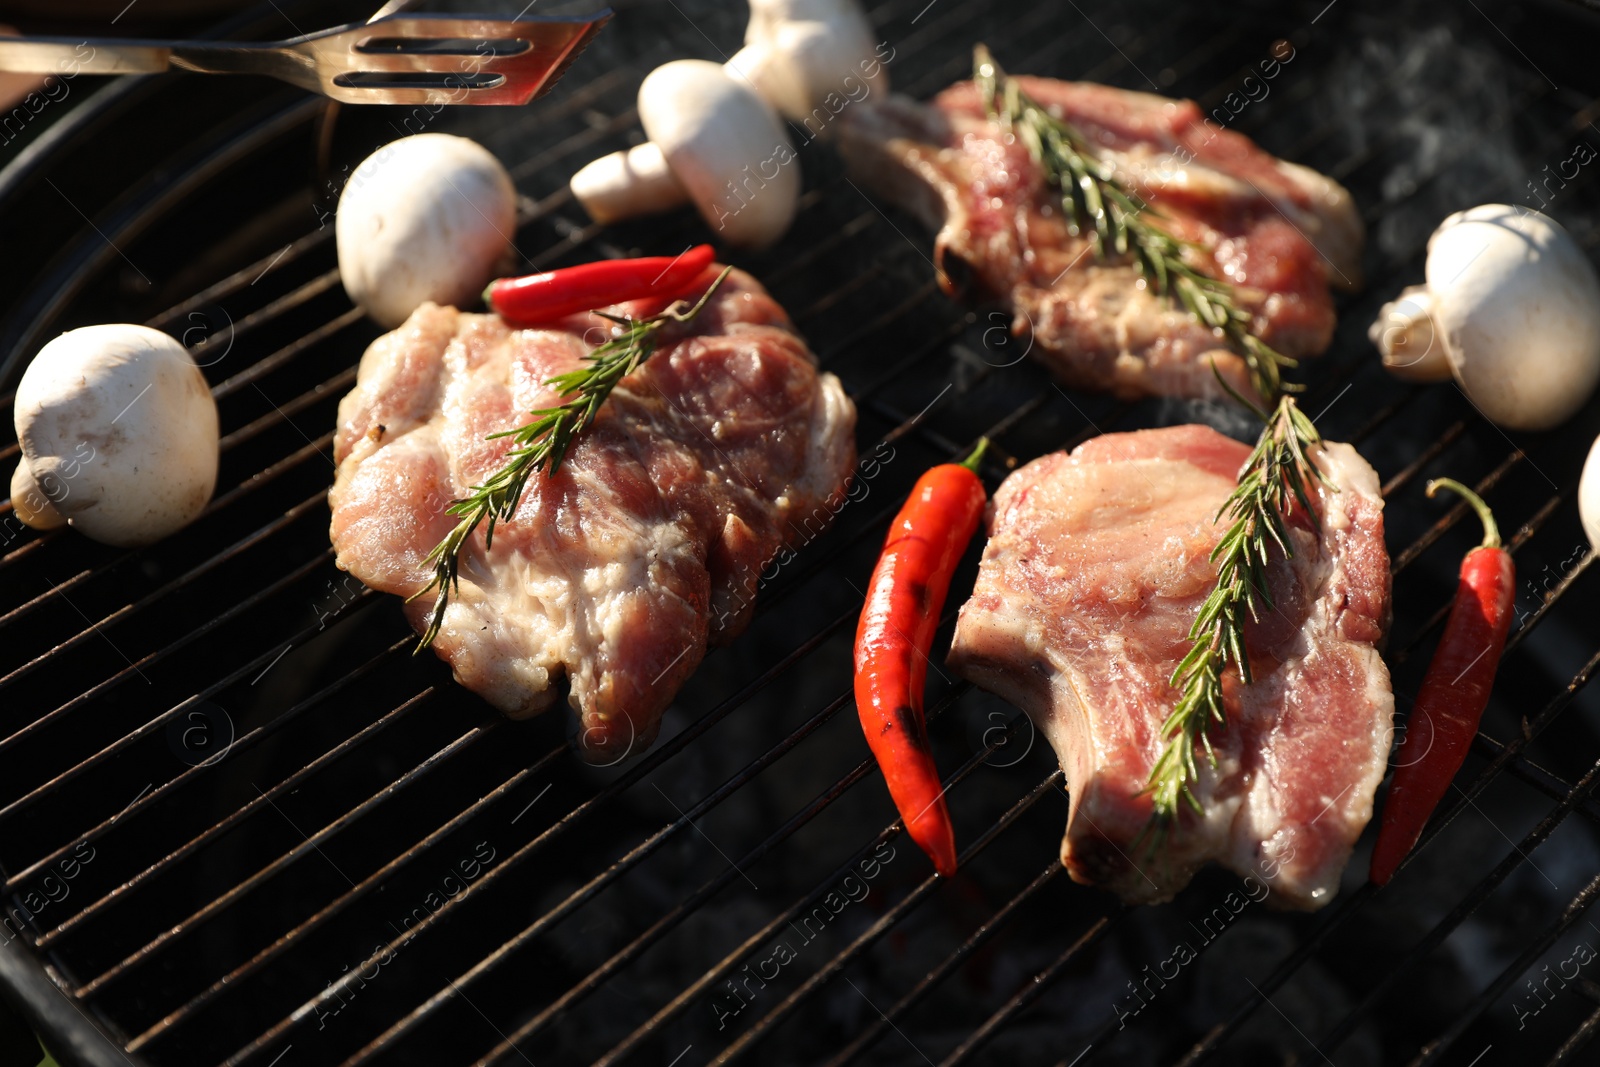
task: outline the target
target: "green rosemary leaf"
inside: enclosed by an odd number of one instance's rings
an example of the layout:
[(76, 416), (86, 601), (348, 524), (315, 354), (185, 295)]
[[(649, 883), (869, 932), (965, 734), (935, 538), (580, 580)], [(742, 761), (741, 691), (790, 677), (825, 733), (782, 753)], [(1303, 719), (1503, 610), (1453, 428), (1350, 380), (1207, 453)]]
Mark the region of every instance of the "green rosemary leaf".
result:
[(1153, 765), (1145, 791), (1152, 797), (1152, 822), (1140, 839), (1159, 843), (1183, 804), (1200, 811), (1193, 787), (1200, 773), (1195, 749), (1203, 746), (1206, 759), (1215, 762), (1209, 730), (1225, 724), (1222, 678), (1230, 663), (1246, 686), (1253, 682), (1244, 634), (1246, 619), (1257, 619), (1261, 608), (1271, 609), (1268, 569), (1275, 552), (1292, 559), (1293, 551), (1284, 512), (1292, 496), (1311, 514), (1310, 486), (1326, 480), (1310, 457), (1322, 439), (1310, 421), (1287, 395), (1279, 400), (1216, 520), (1229, 522), (1210, 555), (1218, 570), (1216, 583), (1197, 613), (1188, 635), (1190, 646), (1169, 680), (1180, 694), (1161, 731), (1165, 746)]

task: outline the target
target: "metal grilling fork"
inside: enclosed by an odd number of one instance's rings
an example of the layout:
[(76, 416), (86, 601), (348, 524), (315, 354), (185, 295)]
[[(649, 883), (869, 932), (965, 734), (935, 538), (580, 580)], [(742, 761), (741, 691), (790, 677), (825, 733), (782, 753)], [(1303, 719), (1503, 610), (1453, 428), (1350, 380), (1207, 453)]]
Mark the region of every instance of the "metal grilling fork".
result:
[(204, 73), (240, 73), (268, 75), (342, 102), (356, 104), (524, 104), (549, 89), (612, 15), (608, 8), (586, 18), (536, 17), (506, 20), (427, 14), (394, 15), (365, 23), (354, 23), (279, 42), (255, 43), (63, 38), (0, 38), (0, 70), (46, 74), (126, 74), (181, 70)]

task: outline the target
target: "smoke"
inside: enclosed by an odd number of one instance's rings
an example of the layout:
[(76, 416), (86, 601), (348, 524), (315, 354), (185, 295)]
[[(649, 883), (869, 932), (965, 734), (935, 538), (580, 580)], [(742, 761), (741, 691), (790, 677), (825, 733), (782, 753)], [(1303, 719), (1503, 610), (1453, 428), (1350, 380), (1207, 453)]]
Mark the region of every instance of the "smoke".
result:
[(1480, 203), (1517, 198), (1529, 175), (1511, 133), (1525, 117), (1516, 113), (1518, 100), (1540, 81), (1527, 67), (1509, 67), (1505, 59), (1439, 9), (1430, 7), (1426, 17), (1387, 16), (1381, 28), (1348, 38), (1342, 55), (1328, 67), (1321, 107), (1332, 109), (1344, 143), (1337, 157), (1355, 161), (1355, 167), (1378, 166), (1381, 202), (1362, 204), (1367, 216), (1380, 215), (1368, 237), (1385, 260), (1402, 260), (1418, 253), (1439, 220), (1454, 211)]

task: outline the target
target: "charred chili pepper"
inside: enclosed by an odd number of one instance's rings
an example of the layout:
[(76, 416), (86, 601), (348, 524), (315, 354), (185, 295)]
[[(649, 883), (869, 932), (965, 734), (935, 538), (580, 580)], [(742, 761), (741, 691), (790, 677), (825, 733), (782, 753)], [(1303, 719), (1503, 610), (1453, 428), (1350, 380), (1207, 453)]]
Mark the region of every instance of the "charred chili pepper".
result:
[(1451, 479), (1436, 479), (1426, 487), (1429, 498), (1442, 486), (1462, 495), (1478, 514), (1486, 531), (1482, 545), (1463, 557), (1457, 591), (1441, 638), (1410, 714), (1405, 748), (1423, 754), (1395, 770), (1368, 876), (1378, 885), (1386, 884), (1418, 839), (1465, 758), (1485, 708), (1511, 623), (1515, 589), (1515, 568), (1511, 555), (1502, 547), (1497, 526), (1488, 505), (1469, 488)]
[(956, 871), (955, 837), (927, 736), (923, 700), (929, 652), (954, 570), (976, 530), (987, 497), (976, 470), (988, 442), (984, 439), (964, 462), (933, 467), (920, 478), (893, 523), (870, 582), (855, 641), (855, 696), (863, 730), (909, 835), (947, 878)]
[(712, 263), (715, 250), (708, 244), (698, 245), (675, 257), (649, 257), (602, 261), (516, 278), (501, 278), (491, 283), (484, 293), (485, 303), (511, 325), (528, 326), (551, 322), (570, 315), (626, 301), (653, 296), (673, 298), (685, 295)]

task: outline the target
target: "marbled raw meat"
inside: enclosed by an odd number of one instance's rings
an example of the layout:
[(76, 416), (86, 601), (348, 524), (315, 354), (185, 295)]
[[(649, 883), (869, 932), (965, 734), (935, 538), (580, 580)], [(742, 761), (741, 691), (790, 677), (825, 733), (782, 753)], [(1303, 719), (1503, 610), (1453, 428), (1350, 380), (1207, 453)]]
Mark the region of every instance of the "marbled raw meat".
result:
[(1110, 888), (1132, 903), (1169, 899), (1208, 859), (1267, 880), (1277, 903), (1316, 909), (1332, 898), (1354, 842), (1369, 819), (1389, 751), (1394, 697), (1378, 648), (1390, 614), (1390, 576), (1377, 475), (1350, 445), (1330, 443), (1314, 455), (1329, 484), (1315, 490), (1316, 526), (1301, 512), (1290, 521), (1294, 559), (1277, 558), (1268, 573), (1274, 606), (1245, 632), (1255, 683), (1243, 687), (1231, 667), (1225, 678), (1227, 727), (1212, 734), (1218, 766), (1203, 765), (1197, 791), (1205, 816), (1185, 811), (1156, 850), (1136, 843), (1152, 810), (1144, 788), (1163, 743), (1160, 731), (1178, 696), (1169, 679), (1188, 646), (1186, 635), (1216, 576), (1210, 554), (1224, 527), (1213, 521), (1249, 451), (1245, 446), (1202, 426), (1177, 427), (1097, 436), (1074, 450), (1040, 457), (1009, 476), (993, 498), (987, 543), (974, 593), (961, 610), (949, 663), (961, 675), (1024, 709), (1054, 748), (1067, 776), (1071, 807), (1061, 856), (1073, 879)]
[[(987, 118), (974, 84), (962, 81), (924, 104), (901, 97), (865, 102), (842, 115), (841, 147), (857, 181), (936, 227), (935, 260), (946, 291), (1001, 301), (1013, 315), (1013, 332), (1032, 337), (1032, 353), (1066, 383), (1130, 398), (1147, 395), (1218, 397), (1211, 359), (1237, 390), (1249, 388), (1243, 360), (1179, 305), (1148, 288), (1126, 256), (1100, 262), (1086, 236), (1071, 235), (1056, 190), (1048, 186), (1024, 144)], [(1154, 209), (1169, 232), (1199, 244), (1193, 266), (1236, 286), (1238, 301), (1254, 313), (1252, 330), (1288, 357), (1320, 355), (1330, 342), (1336, 318), (1328, 286), (1358, 288), (1364, 228), (1347, 190), (1316, 171), (1275, 158), (1239, 133), (1219, 128), (1193, 103), (1093, 84), (1024, 77), (1018, 80), (1031, 96), (1076, 127)]]
[[(512, 520), (498, 525), (488, 551), (481, 525), (460, 557), (460, 579), (434, 647), (461, 683), (513, 718), (550, 706), (564, 687), (580, 717), (582, 751), (605, 762), (650, 744), (666, 706), (711, 645), (728, 642), (749, 622), (759, 573), (782, 548), (808, 539), (836, 513), (854, 462), (854, 409), (835, 376), (823, 373), (780, 307), (750, 276), (735, 270), (692, 325), (666, 327), (654, 356), (617, 386), (552, 478), (535, 473)], [(559, 402), (546, 380), (569, 370), (614, 327), (599, 315), (575, 315), (550, 328), (512, 330), (498, 317), (425, 304), (400, 328), (374, 342), (361, 361), (357, 385), (340, 404), (331, 533), (339, 566), (380, 591), (410, 597), (432, 577), (423, 559), (458, 521), (444, 509), (501, 466), (511, 442), (488, 436), (529, 421), (529, 412)], [(433, 607), (432, 592), (406, 606), (407, 618), (421, 632)], [(639, 316), (660, 308), (641, 303), (610, 309)]]

